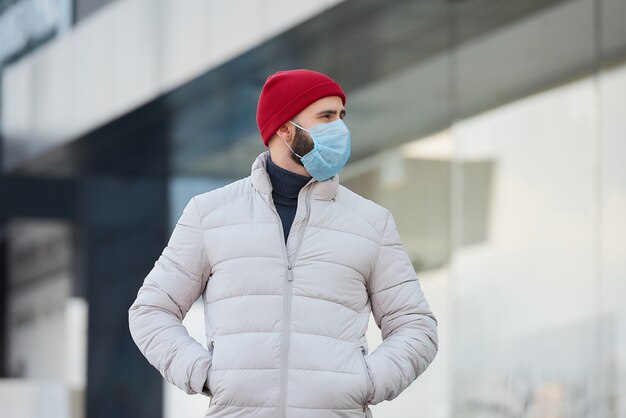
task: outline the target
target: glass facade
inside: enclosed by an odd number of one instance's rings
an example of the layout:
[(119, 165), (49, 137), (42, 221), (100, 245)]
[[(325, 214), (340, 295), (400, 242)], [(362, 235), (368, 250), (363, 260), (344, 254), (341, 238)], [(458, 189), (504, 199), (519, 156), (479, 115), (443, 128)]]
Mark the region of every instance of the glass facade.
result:
[[(615, 33), (618, 12), (623, 23), (626, 8), (614, 2), (577, 1), (549, 7), (512, 24), (463, 43), (458, 37), (445, 56), (392, 75), (366, 93), (373, 130), (363, 120), (346, 118), (356, 141), (377, 142), (385, 149), (347, 167), (341, 178), (344, 185), (389, 208), (396, 218), (404, 242), (440, 322), (441, 352), (424, 375), (394, 402), (374, 407), (374, 413), (391, 417), (626, 417), (626, 166), (626, 65), (616, 58), (615, 45), (625, 43), (624, 33)], [(424, 136), (425, 126), (436, 125), (438, 108), (450, 111), (446, 126)], [(467, 27), (463, 19), (450, 21), (452, 34), (461, 35)], [(375, 341), (380, 338), (372, 320), (368, 338)], [(386, 148), (387, 139), (404, 144)], [(381, 120), (376, 109), (385, 107), (385, 116)]]
[[(442, 351), (426, 374), (415, 383), (415, 396), (401, 395), (402, 401), (389, 404), (387, 417), (409, 412), (412, 408), (436, 415), (446, 407), (444, 394), (449, 393), (451, 411), (441, 415), (460, 417), (497, 416), (624, 416), (624, 384), (626, 377), (624, 326), (625, 321), (626, 271), (625, 255), (626, 171), (624, 148), (626, 65), (524, 98), (454, 123), (444, 131), (412, 141), (371, 159), (357, 168), (347, 166), (342, 183), (391, 209), (397, 219), (401, 235), (434, 308), (440, 317)], [(438, 397), (421, 398), (420, 392), (432, 393), (435, 384), (441, 392)], [(375, 339), (378, 331), (372, 322), (369, 337)], [(407, 409), (395, 409), (404, 402)]]

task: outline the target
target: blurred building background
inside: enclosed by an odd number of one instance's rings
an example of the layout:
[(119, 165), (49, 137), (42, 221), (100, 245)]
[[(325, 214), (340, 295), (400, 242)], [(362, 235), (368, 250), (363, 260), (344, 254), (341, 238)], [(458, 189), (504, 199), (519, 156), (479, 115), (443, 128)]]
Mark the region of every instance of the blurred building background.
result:
[[(339, 178), (344, 185), (392, 210), (426, 296), (439, 320), (440, 350), (431, 367), (397, 398), (372, 407), (376, 418), (566, 418), (626, 418), (626, 0), (323, 0), (0, 0), (0, 417), (201, 417), (209, 401), (202, 395), (189, 396), (167, 384), (139, 353), (128, 332), (127, 310), (143, 280), (161, 252), (186, 201), (192, 196), (249, 175), (253, 159), (264, 150), (255, 122), (256, 101), (265, 78), (276, 70), (304, 67), (326, 72), (343, 86), (347, 94), (346, 121), (353, 135), (352, 157)], [(203, 343), (202, 307), (196, 304), (184, 321), (192, 335)], [(380, 335), (372, 317), (368, 334), (370, 351), (380, 343)]]

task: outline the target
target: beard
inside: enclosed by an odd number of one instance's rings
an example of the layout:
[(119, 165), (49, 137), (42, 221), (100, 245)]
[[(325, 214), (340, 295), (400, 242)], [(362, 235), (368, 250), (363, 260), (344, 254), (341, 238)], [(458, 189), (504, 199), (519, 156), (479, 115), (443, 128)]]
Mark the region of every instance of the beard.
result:
[[(292, 141), (291, 147), (293, 151), (301, 156), (303, 156), (310, 152), (314, 147), (313, 141), (309, 134), (303, 130), (296, 126), (296, 132)], [(291, 158), (293, 161), (302, 166), (304, 166), (302, 162), (299, 157), (292, 152), (290, 152)]]

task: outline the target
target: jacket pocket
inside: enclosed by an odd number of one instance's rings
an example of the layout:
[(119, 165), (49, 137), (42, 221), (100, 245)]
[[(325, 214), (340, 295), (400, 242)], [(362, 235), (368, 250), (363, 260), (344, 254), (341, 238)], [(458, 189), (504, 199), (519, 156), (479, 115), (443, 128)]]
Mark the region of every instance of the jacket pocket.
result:
[(366, 388), (366, 396), (364, 402), (364, 411), (366, 411), (370, 401), (373, 396), (374, 385), (371, 379), (369, 369), (366, 362), (365, 357), (365, 352), (363, 347), (359, 345), (359, 356), (361, 360), (363, 367), (363, 372), (364, 378), (366, 382), (365, 384)]
[(366, 413), (365, 417), (368, 418), (373, 418), (373, 416), (370, 408), (366, 406), (366, 410), (365, 413)]
[(207, 387), (210, 393), (210, 397), (209, 406), (213, 403), (214, 399), (214, 384), (213, 380), (214, 362), (216, 350), (216, 335), (212, 335), (208, 340), (208, 349), (211, 353), (212, 358), (211, 360), (211, 364), (208, 370), (207, 383)]

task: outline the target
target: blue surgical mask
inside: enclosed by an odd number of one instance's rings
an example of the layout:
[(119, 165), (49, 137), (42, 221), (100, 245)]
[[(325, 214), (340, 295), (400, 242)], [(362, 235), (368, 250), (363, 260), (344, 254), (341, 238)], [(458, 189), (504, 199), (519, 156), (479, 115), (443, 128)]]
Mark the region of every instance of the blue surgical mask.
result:
[(350, 132), (341, 118), (329, 123), (320, 123), (308, 129), (306, 129), (292, 121), (288, 122), (308, 132), (309, 132), (314, 144), (314, 148), (306, 154), (302, 156), (294, 152), (287, 142), (285, 143), (295, 155), (299, 157), (308, 173), (318, 181), (323, 181), (328, 179), (339, 173), (349, 159), (351, 148)]

